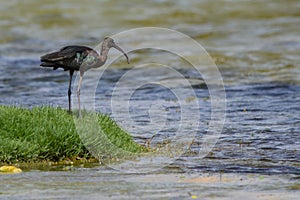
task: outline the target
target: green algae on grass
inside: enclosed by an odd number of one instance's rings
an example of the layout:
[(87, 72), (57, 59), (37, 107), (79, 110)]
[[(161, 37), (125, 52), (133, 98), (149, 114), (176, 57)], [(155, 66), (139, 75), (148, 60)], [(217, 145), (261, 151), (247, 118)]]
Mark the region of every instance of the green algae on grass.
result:
[(295, 184), (288, 186), (287, 189), (292, 190), (298, 190), (296, 191), (300, 190), (300, 183), (295, 183)]
[[(56, 161), (60, 161), (76, 157), (83, 158), (89, 158), (93, 156), (88, 150), (80, 137), (79, 136), (74, 121), (78, 120), (61, 108), (43, 107), (37, 107), (30, 109), (12, 106), (0, 106), (0, 162), (4, 163), (19, 162)], [(141, 146), (133, 141), (130, 135), (123, 130), (112, 120), (108, 116), (100, 114), (94, 114), (97, 118), (98, 122), (101, 126), (101, 131), (109, 139), (110, 143), (126, 151), (134, 153), (143, 152), (145, 149)], [(112, 158), (119, 155), (113, 152), (112, 149), (106, 149), (106, 151), (98, 151), (97, 154), (102, 155), (96, 158)]]

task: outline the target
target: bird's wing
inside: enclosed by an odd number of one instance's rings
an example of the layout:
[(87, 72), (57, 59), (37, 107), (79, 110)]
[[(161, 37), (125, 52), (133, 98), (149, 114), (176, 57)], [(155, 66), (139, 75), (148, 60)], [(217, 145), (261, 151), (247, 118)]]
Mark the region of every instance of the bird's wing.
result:
[(61, 54), (59, 55), (65, 56), (70, 58), (71, 57), (76, 56), (76, 53), (87, 53), (91, 51), (95, 51), (92, 48), (84, 46), (78, 46), (72, 45), (74, 46), (68, 46), (61, 48), (59, 52)]
[(88, 47), (80, 46), (68, 46), (64, 48), (61, 51), (60, 55), (64, 56), (64, 58), (78, 57), (78, 55), (79, 53), (81, 58), (82, 56), (82, 58), (87, 56), (90, 51), (92, 51), (92, 49)]
[(76, 58), (78, 55), (79, 53), (80, 57), (85, 58), (89, 53), (90, 52), (97, 52), (91, 48), (83, 46), (67, 46), (60, 49), (61, 50), (51, 53), (47, 54), (41, 57), (41, 61), (44, 62), (54, 62), (61, 61), (72, 58)]

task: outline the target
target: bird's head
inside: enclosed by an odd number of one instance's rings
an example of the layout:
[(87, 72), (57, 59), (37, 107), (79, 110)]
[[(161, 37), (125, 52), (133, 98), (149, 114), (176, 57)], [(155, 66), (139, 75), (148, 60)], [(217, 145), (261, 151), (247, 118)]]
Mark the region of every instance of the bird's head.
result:
[(111, 48), (113, 47), (114, 48), (118, 50), (123, 53), (123, 54), (126, 58), (129, 65), (129, 59), (126, 53), (117, 45), (115, 43), (113, 39), (109, 37), (105, 37), (103, 41), (102, 48), (104, 47)]

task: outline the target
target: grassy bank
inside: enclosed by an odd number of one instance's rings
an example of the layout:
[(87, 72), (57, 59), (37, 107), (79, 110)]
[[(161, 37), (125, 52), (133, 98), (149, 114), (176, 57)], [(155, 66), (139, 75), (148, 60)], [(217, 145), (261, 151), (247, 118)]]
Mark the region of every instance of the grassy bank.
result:
[[(116, 158), (122, 154), (119, 152), (131, 152), (133, 153), (145, 151), (145, 149), (133, 141), (131, 137), (112, 120), (108, 116), (100, 114), (94, 114), (95, 121), (100, 125), (101, 130), (96, 129), (92, 132), (90, 127), (86, 127), (80, 126), (81, 129), (86, 129), (86, 133), (87, 139), (82, 137), (82, 130), (79, 130), (81, 137), (78, 134), (78, 126), (76, 130), (73, 116), (68, 114), (67, 111), (60, 108), (44, 107), (38, 107), (31, 109), (9, 106), (0, 106), (0, 163), (28, 162), (51, 161), (61, 161), (66, 159), (83, 158), (91, 158), (96, 154), (98, 159), (105, 159)], [(97, 152), (92, 154), (88, 151), (89, 146), (96, 147)], [(85, 124), (85, 117), (80, 124)], [(88, 137), (89, 135), (93, 135), (93, 137)], [(79, 120), (75, 118), (75, 122)], [(94, 151), (95, 148), (89, 150)]]

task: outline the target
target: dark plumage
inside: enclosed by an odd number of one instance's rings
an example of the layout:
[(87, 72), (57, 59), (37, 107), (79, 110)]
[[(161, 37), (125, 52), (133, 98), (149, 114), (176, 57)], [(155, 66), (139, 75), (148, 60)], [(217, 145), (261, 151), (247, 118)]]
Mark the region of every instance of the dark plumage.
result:
[(74, 71), (80, 71), (80, 77), (77, 94), (78, 98), (79, 110), (79, 114), (81, 118), (80, 101), (80, 88), (82, 83), (82, 79), (84, 72), (92, 68), (97, 68), (102, 66), (106, 62), (108, 53), (110, 48), (113, 47), (122, 52), (126, 58), (129, 64), (129, 60), (127, 54), (118, 46), (117, 46), (112, 38), (106, 37), (102, 43), (100, 55), (95, 51), (91, 48), (83, 46), (67, 46), (62, 48), (58, 51), (51, 53), (45, 55), (41, 57), (41, 67), (51, 67), (55, 70), (61, 67), (65, 71), (69, 71), (70, 78), (69, 81), (68, 97), (69, 105), (69, 112), (71, 112), (71, 89), (72, 79)]

